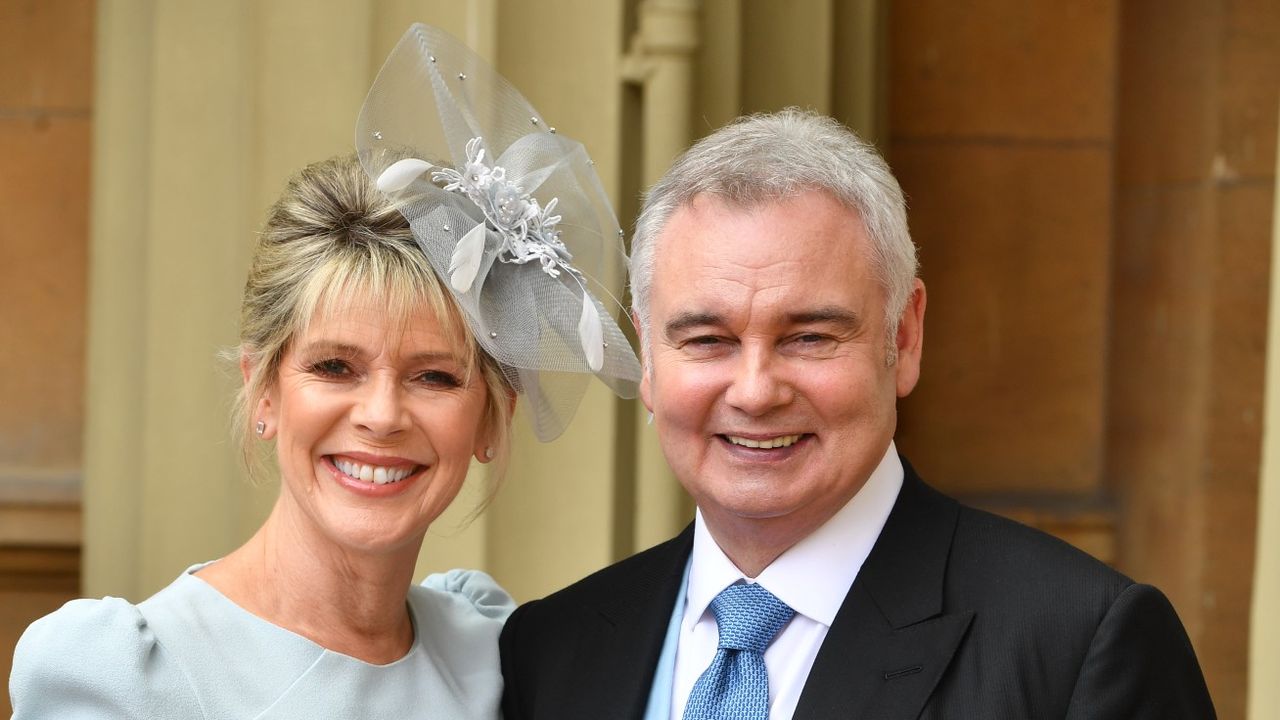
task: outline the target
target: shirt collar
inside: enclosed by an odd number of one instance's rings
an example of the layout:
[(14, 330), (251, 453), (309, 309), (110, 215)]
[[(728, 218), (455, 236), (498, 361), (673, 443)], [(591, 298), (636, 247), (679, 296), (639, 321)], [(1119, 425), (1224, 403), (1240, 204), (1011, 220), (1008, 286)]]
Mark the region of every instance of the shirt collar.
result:
[[(904, 471), (892, 440), (882, 460), (861, 489), (827, 522), (781, 555), (754, 580), (800, 614), (829, 627), (884, 525), (902, 486)], [(696, 515), (683, 630), (688, 631), (705, 614), (710, 603), (724, 588), (745, 577), (719, 547), (707, 527), (699, 510)]]

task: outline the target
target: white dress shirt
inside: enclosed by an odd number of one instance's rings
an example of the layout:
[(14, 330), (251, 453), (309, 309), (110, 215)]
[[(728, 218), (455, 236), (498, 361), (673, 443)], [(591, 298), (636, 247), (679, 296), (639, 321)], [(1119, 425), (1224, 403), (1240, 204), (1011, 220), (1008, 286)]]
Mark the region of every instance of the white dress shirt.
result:
[(885, 455), (862, 489), (825, 524), (789, 549), (754, 578), (746, 578), (718, 546), (708, 530), (699, 511), (696, 517), (683, 619), (680, 626), (671, 697), (671, 720), (681, 719), (694, 683), (709, 665), (717, 650), (719, 629), (708, 605), (724, 588), (741, 579), (759, 584), (797, 612), (763, 654), (769, 678), (770, 720), (789, 720), (792, 716), (817, 653), (860, 568), (873, 547), (896, 500), (903, 481), (903, 469), (892, 441)]

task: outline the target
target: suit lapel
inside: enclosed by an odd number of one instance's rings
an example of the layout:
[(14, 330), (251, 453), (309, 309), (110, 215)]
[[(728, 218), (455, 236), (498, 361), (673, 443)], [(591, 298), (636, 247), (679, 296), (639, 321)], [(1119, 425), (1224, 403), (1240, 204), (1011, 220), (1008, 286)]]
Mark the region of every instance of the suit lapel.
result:
[(828, 718), (862, 718), (880, 720), (912, 719), (919, 715), (973, 619), (973, 612), (943, 614), (943, 583), (959, 506), (927, 487), (904, 460), (905, 475), (902, 490), (876, 544), (858, 574), (819, 651), (794, 714), (795, 720), (824, 720)]
[(581, 679), (580, 690), (569, 703), (564, 717), (623, 718), (638, 720), (643, 717), (683, 571), (692, 546), (692, 528), (691, 524), (679, 536), (647, 552), (637, 565), (609, 586), (609, 592), (596, 598), (585, 606), (578, 650), (573, 661), (575, 667), (569, 676)]

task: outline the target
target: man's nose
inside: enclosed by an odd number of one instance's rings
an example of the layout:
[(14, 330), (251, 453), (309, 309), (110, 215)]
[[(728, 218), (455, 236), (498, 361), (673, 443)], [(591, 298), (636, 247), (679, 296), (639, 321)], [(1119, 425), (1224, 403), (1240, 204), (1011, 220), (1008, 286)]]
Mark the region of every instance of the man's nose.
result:
[(352, 410), (351, 420), (359, 428), (375, 437), (388, 437), (405, 429), (409, 423), (408, 414), (403, 395), (405, 390), (396, 379), (388, 377), (372, 377), (358, 389), (359, 396)]
[(760, 416), (789, 403), (793, 398), (793, 389), (787, 379), (781, 362), (770, 350), (762, 347), (744, 347), (726, 394), (726, 403), (750, 416)]

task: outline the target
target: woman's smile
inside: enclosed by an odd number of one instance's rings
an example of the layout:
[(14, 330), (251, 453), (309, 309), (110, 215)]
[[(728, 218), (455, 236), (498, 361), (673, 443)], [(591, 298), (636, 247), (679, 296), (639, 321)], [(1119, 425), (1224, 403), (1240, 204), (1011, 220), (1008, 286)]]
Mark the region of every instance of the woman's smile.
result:
[(325, 455), (326, 459), (331, 462), (344, 474), (353, 479), (380, 485), (401, 481), (422, 470), (424, 466), (403, 458), (381, 458), (366, 456), (358, 457), (348, 454), (341, 455)]

